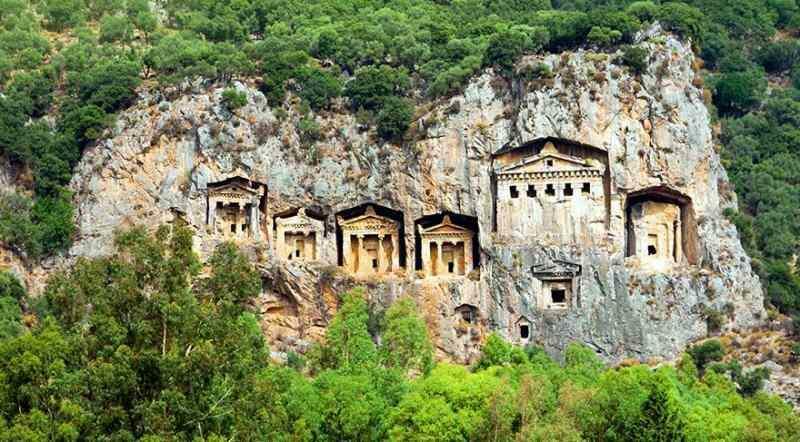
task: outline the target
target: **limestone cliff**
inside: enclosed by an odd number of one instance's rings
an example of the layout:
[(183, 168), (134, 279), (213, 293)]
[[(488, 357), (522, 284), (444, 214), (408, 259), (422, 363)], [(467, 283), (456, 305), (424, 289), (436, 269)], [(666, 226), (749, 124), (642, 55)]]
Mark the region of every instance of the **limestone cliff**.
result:
[[(708, 335), (706, 316), (713, 310), (726, 315), (726, 329), (756, 326), (764, 317), (761, 287), (739, 242), (735, 228), (722, 216), (722, 208), (736, 206), (714, 145), (701, 89), (694, 86), (693, 55), (687, 44), (669, 36), (655, 36), (643, 44), (651, 51), (647, 70), (638, 76), (622, 65), (618, 55), (581, 51), (523, 59), (512, 81), (488, 71), (473, 79), (462, 93), (423, 107), (403, 144), (382, 143), (339, 103), (334, 110), (314, 115), (323, 132), (320, 141), (310, 141), (297, 130), (297, 105), (275, 110), (253, 86), (240, 82), (234, 86), (247, 94), (249, 104), (232, 112), (222, 105), (220, 87), (198, 83), (165, 94), (143, 91), (136, 105), (121, 114), (109, 136), (85, 153), (73, 180), (79, 234), (66, 259), (48, 263), (53, 266), (78, 256), (98, 256), (110, 251), (114, 230), (135, 224), (156, 225), (180, 217), (196, 230), (196, 249), (205, 257), (222, 238), (209, 219), (209, 185), (240, 177), (267, 187), (263, 204), (257, 203), (260, 237), (241, 240), (263, 273), (263, 293), (258, 306), (264, 314), (264, 329), (274, 351), (302, 350), (321, 335), (336, 309), (337, 293), (356, 285), (364, 285), (377, 312), (402, 295), (413, 296), (422, 307), (440, 354), (464, 362), (474, 359), (481, 342), (492, 329), (513, 341), (538, 343), (556, 354), (572, 341), (585, 342), (606, 360), (676, 356), (686, 343)], [(351, 276), (341, 266), (341, 227), (336, 218), (368, 201), (391, 210), (401, 229), (399, 269), (372, 277)], [(474, 271), (459, 277), (428, 276), (420, 269), (419, 222), (446, 213), (465, 221), (475, 233)], [(582, 204), (563, 202), (583, 191), (568, 185), (558, 173), (558, 202), (544, 203), (522, 189), (510, 188), (497, 178), (519, 165), (519, 179), (534, 176), (524, 166), (545, 157), (546, 148), (575, 167), (596, 168)], [(276, 215), (301, 208), (319, 215), (324, 225), (313, 260), (289, 260), (276, 252)], [(675, 206), (661, 212), (665, 236), (635, 229), (645, 226), (649, 200)], [(553, 75), (535, 79), (525, 73), (546, 64)], [(657, 248), (668, 251), (661, 261), (648, 261)], [(537, 228), (522, 228), (527, 217), (540, 220)], [(549, 187), (537, 190), (551, 196)]]

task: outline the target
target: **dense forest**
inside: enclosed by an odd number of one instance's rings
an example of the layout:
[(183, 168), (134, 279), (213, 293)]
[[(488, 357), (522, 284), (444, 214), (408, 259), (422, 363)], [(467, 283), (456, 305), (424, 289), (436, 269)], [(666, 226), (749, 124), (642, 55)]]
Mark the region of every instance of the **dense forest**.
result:
[[(22, 320), (33, 329), (23, 334), (6, 322), (0, 330), (0, 441), (132, 440), (389, 440), (494, 441), (522, 440), (763, 441), (795, 440), (800, 434), (800, 418), (780, 398), (759, 392), (765, 369), (744, 370), (736, 361), (720, 362), (726, 351), (716, 339), (690, 348), (677, 365), (654, 368), (639, 364), (608, 370), (591, 349), (575, 344), (567, 348), (562, 366), (536, 347), (520, 349), (491, 334), (484, 347), (482, 359), (472, 368), (433, 362), (434, 355), (424, 321), (412, 300), (402, 297), (384, 311), (368, 304), (360, 288), (341, 295), (341, 307), (327, 329), (325, 343), (311, 348), (304, 357), (290, 352), (285, 364), (272, 363), (251, 303), (261, 290), (260, 275), (231, 243), (220, 246), (204, 269), (192, 251), (190, 230), (177, 226), (161, 228), (153, 235), (137, 228), (116, 237), (117, 254), (103, 259), (81, 261), (69, 271), (56, 275)], [(0, 281), (0, 290), (22, 299), (24, 292), (10, 277)], [(381, 334), (379, 346), (372, 337)]]
[[(414, 302), (402, 299), (385, 311), (376, 311), (358, 290), (341, 295), (342, 307), (329, 327), (326, 343), (301, 356), (291, 352), (285, 365), (272, 362), (251, 303), (261, 287), (258, 275), (232, 245), (222, 246), (204, 267), (191, 252), (191, 235), (180, 227), (162, 228), (154, 236), (137, 229), (118, 235), (115, 256), (82, 262), (50, 281), (44, 294), (31, 300), (15, 277), (0, 271), (0, 440), (704, 440), (794, 440), (800, 436), (800, 420), (783, 401), (759, 391), (765, 372), (743, 370), (736, 361), (722, 362), (726, 350), (715, 340), (689, 349), (677, 366), (605, 368), (591, 350), (574, 344), (559, 364), (537, 348), (517, 349), (496, 336), (488, 338), (480, 364), (469, 368), (433, 362), (433, 351)], [(0, 161), (21, 172), (15, 190), (0, 189), (0, 240), (31, 264), (67, 249), (74, 234), (72, 198), (67, 186), (82, 152), (114, 124), (115, 115), (133, 103), (140, 88), (169, 94), (190, 80), (227, 84), (236, 79), (255, 80), (274, 108), (294, 106), (296, 96), (304, 114), (329, 112), (333, 103), (343, 103), (382, 138), (404, 148), (406, 132), (418, 106), (459, 91), (472, 76), (489, 67), (511, 79), (520, 54), (588, 49), (617, 53), (635, 71), (644, 67), (648, 53), (634, 43), (634, 34), (654, 23), (691, 41), (699, 58), (696, 67), (708, 95), (722, 158), (739, 198), (739, 210), (725, 213), (736, 225), (765, 287), (770, 307), (788, 314), (800, 313), (800, 278), (796, 266), (800, 241), (800, 55), (800, 9), (794, 0), (701, 0), (681, 2), (605, 0), (318, 0), (0, 0)], [(235, 109), (245, 98), (231, 88), (224, 93), (226, 105)]]

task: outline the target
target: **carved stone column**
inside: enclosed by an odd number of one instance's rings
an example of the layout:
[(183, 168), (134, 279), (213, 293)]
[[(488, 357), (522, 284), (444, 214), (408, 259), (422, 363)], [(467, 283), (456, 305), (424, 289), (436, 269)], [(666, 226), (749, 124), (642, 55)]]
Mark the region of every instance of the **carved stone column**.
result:
[(430, 241), (424, 238), (421, 242), (421, 248), (422, 248), (420, 252), (422, 260), (422, 269), (426, 277), (427, 276), (431, 276), (432, 272), (431, 266), (430, 247)]
[(311, 231), (303, 231), (304, 239), (304, 248), (303, 255), (305, 261), (312, 261), (315, 259), (314, 252), (314, 247), (315, 245), (311, 237)]
[(260, 240), (261, 236), (260, 229), (260, 214), (257, 203), (252, 203), (250, 206), (250, 225), (249, 227), (251, 232), (252, 238), (256, 240)]
[(207, 223), (211, 228), (212, 234), (216, 234), (215, 216), (216, 204), (216, 199), (210, 197), (207, 202), (208, 206), (208, 216)]
[(443, 273), (442, 241), (440, 240), (435, 241), (437, 253), (435, 264), (435, 274), (438, 276)]
[(352, 267), (354, 263), (354, 259), (352, 256), (351, 235), (347, 230), (342, 233), (342, 249), (343, 265), (347, 270), (352, 271), (357, 270)]
[(682, 244), (682, 226), (680, 220), (676, 220), (674, 226), (674, 254), (676, 263), (680, 263), (683, 257)]
[(466, 276), (472, 271), (473, 267), (472, 244), (472, 239), (468, 238), (463, 242), (464, 246), (464, 272)]
[(371, 263), (368, 262), (368, 257), (364, 248), (364, 235), (359, 233), (358, 238), (358, 247), (357, 251), (358, 257), (357, 256), (358, 266), (357, 273), (366, 273)]
[(380, 273), (384, 272), (386, 270), (384, 267), (384, 262), (385, 254), (383, 246), (383, 242), (385, 235), (379, 233), (378, 238), (377, 263), (377, 272)]
[(395, 271), (400, 269), (400, 259), (399, 261), (400, 253), (399, 239), (397, 233), (392, 233), (391, 236), (393, 249), (392, 252), (392, 267)]

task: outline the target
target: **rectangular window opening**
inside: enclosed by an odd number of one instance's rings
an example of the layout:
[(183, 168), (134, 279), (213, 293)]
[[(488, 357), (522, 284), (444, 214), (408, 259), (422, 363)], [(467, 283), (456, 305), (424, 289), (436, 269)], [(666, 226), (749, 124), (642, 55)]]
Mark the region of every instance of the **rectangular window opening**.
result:
[(554, 184), (547, 184), (546, 187), (545, 191), (546, 195), (552, 196), (555, 195), (555, 189), (553, 185)]
[(376, 259), (372, 259), (372, 268), (377, 269), (378, 267), (378, 260)]
[(512, 198), (518, 198), (519, 194), (518, 190), (516, 186), (510, 186), (509, 190), (511, 199)]
[(530, 332), (529, 325), (525, 324), (521, 324), (520, 327), (520, 337), (523, 339), (528, 339), (530, 334)]
[(447, 263), (448, 267), (448, 273), (454, 273), (455, 265), (454, 267), (454, 262), (449, 262)]
[(527, 197), (531, 198), (535, 198), (536, 196), (536, 191), (534, 186), (532, 185), (528, 185), (526, 195), (527, 193)]
[(552, 289), (551, 292), (551, 300), (553, 304), (564, 304), (566, 301), (566, 291), (563, 289)]
[(230, 228), (231, 233), (235, 233), (236, 231), (236, 224), (232, 224), (231, 223)]
[(582, 184), (581, 192), (587, 194), (591, 192), (591, 188), (590, 183), (586, 182)]
[(554, 163), (553, 164), (553, 160), (546, 160), (546, 165), (549, 167), (553, 167)]
[(570, 183), (565, 183), (565, 186), (563, 190), (564, 196), (573, 196), (573, 189)]

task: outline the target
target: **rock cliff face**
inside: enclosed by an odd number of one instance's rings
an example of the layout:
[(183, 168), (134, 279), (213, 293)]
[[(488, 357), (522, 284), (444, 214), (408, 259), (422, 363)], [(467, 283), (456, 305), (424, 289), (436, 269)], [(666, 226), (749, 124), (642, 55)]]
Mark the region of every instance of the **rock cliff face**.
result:
[[(315, 142), (296, 129), (300, 116), (295, 105), (276, 111), (253, 86), (236, 84), (247, 95), (249, 104), (230, 113), (221, 103), (221, 88), (199, 83), (165, 95), (143, 92), (137, 104), (120, 115), (111, 135), (86, 153), (73, 180), (79, 235), (67, 258), (108, 254), (114, 229), (138, 224), (153, 225), (181, 218), (196, 230), (196, 250), (206, 257), (223, 236), (209, 221), (208, 186), (238, 176), (267, 186), (266, 197), (258, 208), (261, 239), (240, 239), (263, 273), (263, 293), (258, 306), (264, 314), (264, 329), (274, 351), (302, 350), (322, 335), (337, 306), (337, 292), (363, 284), (377, 313), (399, 296), (412, 296), (422, 308), (441, 356), (464, 362), (473, 361), (486, 334), (493, 330), (515, 342), (540, 344), (556, 355), (571, 341), (585, 342), (607, 361), (674, 357), (688, 342), (708, 335), (707, 315), (722, 312), (725, 329), (755, 326), (764, 318), (761, 288), (734, 228), (721, 214), (736, 203), (714, 147), (702, 90), (694, 86), (693, 55), (685, 42), (659, 35), (645, 42), (651, 53), (646, 71), (636, 76), (620, 63), (618, 54), (600, 54), (583, 51), (523, 59), (513, 81), (488, 72), (474, 79), (460, 94), (424, 107), (402, 145), (381, 142), (340, 105), (314, 117), (323, 135)], [(375, 276), (351, 276), (340, 267), (342, 235), (336, 216), (369, 201), (394, 211), (400, 225), (401, 268)], [(441, 220), (445, 212), (475, 231), (475, 270), (464, 276), (426, 276), (421, 270), (421, 255), (435, 252), (419, 250), (419, 220)], [(313, 260), (288, 260), (276, 253), (275, 215), (299, 208), (319, 214), (325, 225)], [(649, 225), (642, 209), (670, 206)], [(590, 168), (597, 185), (588, 186), (582, 200), (582, 179)], [(531, 79), (525, 72), (541, 71), (545, 64), (554, 75)], [(506, 172), (521, 188), (507, 188)], [(549, 158), (563, 161), (566, 171), (559, 171)], [(524, 185), (535, 181), (530, 195)]]

